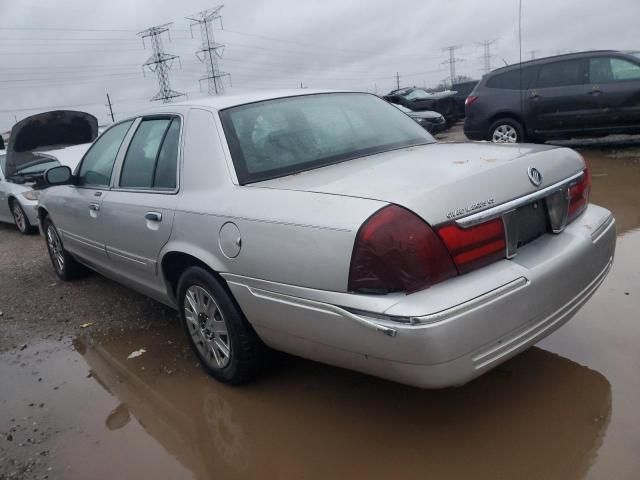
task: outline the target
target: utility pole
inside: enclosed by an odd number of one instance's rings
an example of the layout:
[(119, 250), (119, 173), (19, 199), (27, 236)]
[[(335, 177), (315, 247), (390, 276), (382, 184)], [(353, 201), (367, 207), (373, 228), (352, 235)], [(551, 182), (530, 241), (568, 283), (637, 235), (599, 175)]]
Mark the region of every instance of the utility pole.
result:
[(115, 121), (113, 112), (112, 107), (112, 102), (111, 104), (109, 93), (106, 94), (107, 100), (107, 105), (109, 109), (109, 113), (112, 121), (113, 123)]
[(143, 74), (145, 66), (157, 75), (159, 86), (159, 92), (149, 101), (161, 101), (167, 104), (177, 97), (183, 96), (184, 94), (171, 89), (168, 74), (173, 62), (179, 56), (165, 53), (163, 49), (162, 38), (162, 34), (166, 32), (168, 34), (171, 23), (167, 23), (160, 25), (151, 27), (137, 34), (142, 38), (144, 47), (145, 45), (144, 38), (150, 38), (152, 50), (152, 55), (143, 65)]
[(487, 40), (477, 43), (484, 48), (483, 58), (484, 66), (484, 73), (489, 73), (491, 70), (491, 59), (493, 56), (491, 53), (491, 46), (497, 42), (497, 39)]
[(213, 8), (202, 11), (185, 18), (191, 21), (190, 28), (197, 24), (200, 28), (202, 43), (200, 47), (196, 52), (196, 58), (206, 65), (206, 75), (199, 80), (207, 80), (208, 86), (208, 95), (214, 95), (222, 94), (224, 90), (222, 79), (230, 73), (220, 72), (218, 62), (222, 57), (224, 50), (224, 45), (215, 42), (214, 37), (213, 22), (219, 20), (222, 29), (222, 17), (219, 12), (225, 5), (220, 5)]
[(536, 58), (536, 54), (540, 51), (538, 50), (529, 50), (530, 58), (530, 60), (535, 60)]
[(441, 63), (445, 64), (449, 64), (450, 72), (450, 80), (452, 86), (454, 82), (455, 84), (456, 74), (456, 63), (463, 61), (463, 59), (456, 58), (455, 51), (462, 47), (459, 45), (451, 45), (453, 46), (448, 46), (442, 49), (444, 51), (449, 53), (449, 59)]
[(399, 91), (400, 87), (400, 79), (399, 72), (397, 72), (396, 75), (396, 80), (397, 88)]

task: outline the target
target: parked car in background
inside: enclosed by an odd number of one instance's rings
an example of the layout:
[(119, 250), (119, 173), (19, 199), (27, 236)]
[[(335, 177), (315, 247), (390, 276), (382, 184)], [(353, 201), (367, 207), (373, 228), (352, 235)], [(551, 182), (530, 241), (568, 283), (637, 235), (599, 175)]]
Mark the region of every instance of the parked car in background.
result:
[(456, 119), (455, 98), (454, 100), (455, 92), (451, 91), (447, 91), (431, 93), (421, 88), (411, 87), (392, 91), (383, 98), (389, 102), (403, 106), (413, 111), (424, 111), (426, 110), (438, 112), (443, 116), (449, 125), (453, 124)]
[(578, 137), (603, 136), (610, 134), (640, 134), (640, 60), (635, 54), (609, 50), (601, 50), (569, 54), (543, 58), (494, 70), (484, 77), (466, 100), (465, 134), (471, 139), (507, 143)]
[(55, 166), (66, 165), (73, 169), (91, 144), (84, 144), (62, 149), (40, 153), (29, 162), (21, 165), (12, 172), (10, 176), (5, 176), (6, 166), (6, 154), (5, 150), (0, 150), (0, 221), (14, 223), (20, 232), (26, 234), (34, 233), (37, 229), (38, 223), (37, 206), (40, 193), (39, 188), (43, 185), (42, 178), (45, 171)]
[(466, 99), (480, 81), (476, 80), (471, 80), (473, 81), (468, 81), (456, 83), (452, 85), (451, 90), (455, 92), (454, 98), (455, 102), (455, 110), (457, 118), (461, 118), (465, 117), (465, 105)]
[(426, 110), (426, 111), (415, 112), (401, 105), (391, 104), (409, 116), (431, 134), (435, 134), (446, 130), (447, 124), (443, 116), (436, 112)]
[(421, 387), (440, 387), (462, 384), (492, 368), (553, 332), (575, 314), (602, 282), (611, 267), (616, 241), (615, 222), (609, 210), (588, 203), (590, 177), (582, 157), (571, 149), (529, 145), (439, 144), (407, 115), (371, 94), (293, 90), (221, 96), (165, 105), (114, 124), (96, 140), (74, 172), (63, 166), (49, 169), (44, 176), (50, 186), (40, 196), (39, 215), (53, 267), (60, 278), (68, 281), (89, 267), (177, 309), (194, 352), (211, 375), (224, 382), (241, 384), (257, 374), (263, 363), (264, 345), (300, 356)]
[(38, 219), (36, 208), (43, 174), (49, 168), (62, 165), (75, 167), (90, 143), (97, 137), (97, 121), (95, 117), (85, 112), (67, 111), (51, 111), (33, 115), (25, 118), (13, 126), (6, 151), (2, 151), (0, 163), (0, 221), (14, 223), (21, 232), (27, 234), (37, 231)]

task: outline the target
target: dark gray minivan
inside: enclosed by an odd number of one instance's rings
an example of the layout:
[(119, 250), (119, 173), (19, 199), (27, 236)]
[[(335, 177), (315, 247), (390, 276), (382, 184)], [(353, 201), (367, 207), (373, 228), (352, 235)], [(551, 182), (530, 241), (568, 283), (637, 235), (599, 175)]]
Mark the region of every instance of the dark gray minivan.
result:
[(531, 142), (562, 138), (602, 136), (617, 133), (640, 133), (640, 53), (604, 50), (568, 54), (538, 59), (497, 69), (484, 76), (466, 100), (466, 115), (464, 130), (467, 137), (473, 140), (488, 140), (499, 143)]

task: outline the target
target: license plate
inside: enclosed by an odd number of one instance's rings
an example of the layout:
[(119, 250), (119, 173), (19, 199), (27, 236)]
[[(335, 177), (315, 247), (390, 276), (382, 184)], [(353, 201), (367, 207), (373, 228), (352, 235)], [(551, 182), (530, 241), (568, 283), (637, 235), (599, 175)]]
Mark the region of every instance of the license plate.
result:
[(548, 231), (548, 216), (546, 207), (544, 201), (537, 201), (519, 208), (515, 211), (515, 223), (517, 235), (517, 248), (518, 248), (534, 240)]

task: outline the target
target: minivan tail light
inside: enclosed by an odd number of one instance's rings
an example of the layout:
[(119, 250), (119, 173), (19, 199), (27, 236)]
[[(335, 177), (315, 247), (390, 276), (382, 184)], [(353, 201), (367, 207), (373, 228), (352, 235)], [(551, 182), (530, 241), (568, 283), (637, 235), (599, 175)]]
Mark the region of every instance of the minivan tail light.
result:
[(469, 95), (465, 100), (465, 105), (469, 106), (470, 105), (471, 105), (478, 100), (479, 97), (474, 95)]
[(591, 176), (588, 168), (584, 168), (582, 177), (569, 186), (569, 205), (567, 222), (570, 222), (583, 212), (588, 205), (591, 186)]
[(462, 228), (455, 224), (450, 224), (440, 228), (436, 231), (449, 251), (460, 274), (470, 271), (498, 260), (506, 256), (506, 244), (504, 226), (501, 218), (497, 218), (469, 228)]
[(443, 243), (427, 223), (410, 211), (396, 205), (390, 205), (377, 211), (362, 225), (357, 234), (352, 255), (349, 276), (349, 291), (361, 293), (376, 293), (381, 294), (398, 291), (410, 293), (426, 288), (436, 283), (457, 275), (455, 266)]

